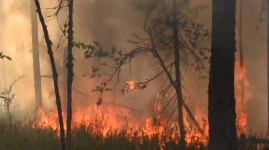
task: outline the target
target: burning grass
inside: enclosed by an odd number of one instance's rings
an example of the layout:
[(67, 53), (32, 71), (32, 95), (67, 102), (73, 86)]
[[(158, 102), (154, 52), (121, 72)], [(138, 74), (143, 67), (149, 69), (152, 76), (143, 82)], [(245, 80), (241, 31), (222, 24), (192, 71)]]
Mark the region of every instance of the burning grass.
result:
[[(176, 143), (179, 139), (178, 128), (172, 128), (168, 133), (162, 132), (158, 133), (150, 134), (142, 128), (138, 130), (128, 129), (117, 130), (110, 126), (107, 119), (101, 118), (96, 117), (96, 119), (91, 121), (84, 121), (80, 124), (74, 124), (72, 130), (73, 140), (72, 144), (72, 149), (80, 150), (95, 149), (111, 149), (115, 150), (122, 149), (138, 150), (159, 149), (179, 149), (179, 145)], [(1, 120), (0, 125), (0, 149), (7, 150), (21, 149), (34, 150), (38, 149), (43, 150), (55, 150), (60, 149), (60, 141), (58, 133), (58, 129), (53, 129), (52, 127), (44, 126), (46, 125), (45, 121), (43, 127), (42, 124), (35, 124), (34, 119), (29, 119), (29, 121), (25, 121), (21, 122), (17, 121), (10, 126), (9, 130), (6, 130), (7, 128), (5, 120)], [(188, 138), (192, 142), (189, 142), (187, 149), (194, 150), (204, 146), (197, 137), (193, 136), (195, 129), (192, 133), (187, 131)]]
[[(102, 117), (96, 117), (95, 120), (89, 121), (84, 121), (80, 124), (73, 124), (72, 133), (72, 149), (77, 150), (100, 150), (104, 149), (119, 150), (123, 150), (127, 149), (132, 150), (169, 150), (180, 149), (179, 145), (177, 144), (179, 139), (178, 128), (175, 126), (162, 132), (156, 132), (152, 134), (141, 128), (139, 130), (129, 129), (113, 129), (113, 126), (109, 125), (109, 120)], [(33, 119), (28, 119), (22, 122), (16, 120), (7, 131), (7, 120), (0, 120), (0, 149), (7, 150), (14, 150), (18, 149), (29, 150), (56, 150), (60, 149), (60, 142), (58, 128), (53, 129), (52, 127), (46, 126), (46, 122), (37, 124)], [(188, 145), (187, 150), (207, 150), (206, 144), (203, 143), (203, 140), (208, 140), (201, 136), (196, 136), (200, 134), (197, 129), (190, 127), (187, 130), (186, 138)], [(247, 149), (251, 150), (251, 149), (255, 150), (257, 146), (255, 145), (248, 145)], [(206, 129), (207, 124), (205, 120), (203, 129)]]
[[(111, 125), (110, 118), (100, 117), (96, 116), (94, 120), (85, 120), (84, 115), (80, 120), (76, 119), (73, 123), (72, 131), (73, 135), (73, 139), (79, 144), (77, 145), (83, 145), (87, 150), (94, 147), (99, 149), (101, 145), (101, 149), (105, 149), (110, 145), (118, 145), (116, 149), (126, 149), (124, 148), (133, 149), (161, 149), (165, 148), (172, 147), (172, 149), (179, 147), (178, 143), (180, 135), (178, 126), (174, 124), (170, 127), (168, 127), (159, 123), (154, 123), (151, 118), (147, 118), (145, 126), (140, 127), (132, 125), (135, 128), (128, 127), (128, 123), (127, 121), (125, 127), (121, 128), (116, 128), (119, 127), (116, 123), (112, 124)], [(52, 119), (55, 116), (52, 114), (45, 114), (42, 110), (38, 110), (39, 119), (35, 120), (31, 125), (33, 129), (37, 128), (46, 130), (47, 129), (52, 129), (59, 137), (59, 129), (57, 124), (57, 118)], [(186, 139), (188, 146), (194, 149), (202, 146), (207, 145), (207, 136), (202, 134), (195, 128), (188, 126), (186, 129)], [(205, 133), (207, 133), (206, 129), (207, 125), (205, 120), (203, 127)]]
[[(161, 102), (157, 104), (157, 116), (155, 119), (156, 114), (145, 114), (133, 113), (131, 109), (127, 109), (123, 107), (115, 110), (115, 106), (102, 104), (104, 105), (98, 107), (95, 103), (87, 107), (74, 107), (73, 114), (72, 136), (73, 136), (72, 148), (78, 150), (91, 149), (137, 149), (141, 150), (156, 149), (179, 149), (178, 141), (180, 136), (179, 131), (179, 127), (175, 121), (174, 122), (163, 115), (158, 113), (164, 106), (166, 102)], [(36, 117), (20, 122), (18, 121), (7, 128), (8, 124), (6, 120), (0, 121), (0, 149), (25, 149), (29, 150), (36, 149), (48, 150), (56, 149), (60, 149), (58, 117), (56, 110), (46, 113), (40, 109), (35, 112)], [(235, 97), (237, 101), (236, 106), (238, 132), (238, 136), (246, 131), (247, 113), (245, 108), (247, 101), (250, 97), (249, 82), (246, 73), (245, 64), (241, 68), (238, 61), (236, 61), (235, 68)], [(201, 120), (206, 114), (196, 108), (196, 116), (198, 115), (200, 120), (198, 121), (203, 130), (203, 134), (196, 128), (191, 126), (187, 119), (187, 115), (184, 111), (184, 119), (188, 149), (205, 149), (208, 141), (208, 130), (209, 128), (206, 120)], [(135, 81), (129, 81), (126, 85), (126, 89), (131, 90), (135, 90)], [(65, 121), (66, 119), (66, 114), (63, 114)], [(164, 97), (168, 97), (166, 92)], [(174, 114), (174, 120), (177, 120)]]

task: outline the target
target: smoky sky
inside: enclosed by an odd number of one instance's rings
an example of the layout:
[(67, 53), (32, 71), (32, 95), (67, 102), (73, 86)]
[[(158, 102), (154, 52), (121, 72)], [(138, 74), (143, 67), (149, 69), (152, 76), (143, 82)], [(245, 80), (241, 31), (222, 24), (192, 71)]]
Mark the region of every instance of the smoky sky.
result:
[[(125, 41), (132, 38), (133, 32), (144, 36), (143, 27), (144, 17), (141, 12), (135, 11), (131, 6), (129, 1), (119, 0), (85, 0), (81, 1), (75, 1), (74, 10), (74, 41), (90, 44), (97, 40), (107, 52), (114, 46), (120, 49), (128, 51), (135, 46)], [(30, 76), (19, 82), (15, 89), (21, 106), (21, 111), (25, 111), (24, 109), (30, 107), (34, 108), (34, 99), (32, 74), (31, 53), (29, 53), (31, 46), (30, 1), (24, 0), (17, 3), (14, 1), (0, 0), (1, 7), (0, 14), (0, 18), (5, 21), (0, 21), (0, 39), (7, 54), (15, 59), (11, 62), (5, 61), (6, 75), (7, 82), (10, 83), (18, 75), (26, 75)], [(243, 3), (243, 45), (244, 58), (247, 66), (247, 74), (250, 81), (251, 97), (247, 102), (247, 112), (249, 116), (248, 125), (248, 129), (258, 133), (267, 131), (267, 89), (266, 32), (266, 24), (259, 22), (259, 17), (261, 1), (245, 0)], [(84, 60), (83, 56), (83, 50), (74, 48), (75, 68), (74, 88), (85, 95), (74, 91), (75, 105), (96, 104), (98, 95), (90, 91), (101, 82), (101, 79), (96, 80), (81, 76), (91, 72), (91, 66), (98, 66), (103, 61), (99, 59)], [(186, 71), (183, 75), (185, 80), (184, 83), (187, 89), (184, 93), (186, 102), (190, 107), (194, 114), (198, 105), (201, 110), (203, 115), (207, 120), (207, 102), (208, 80), (199, 78), (203, 75), (208, 77), (207, 72)], [(145, 91), (132, 92), (123, 96), (118, 88), (116, 102), (126, 105), (147, 110), (152, 101), (161, 87), (161, 83), (157, 80), (150, 85)], [(129, 71), (127, 66), (120, 77), (121, 81), (118, 87), (122, 87), (126, 81), (138, 78), (146, 79), (158, 71), (158, 61), (151, 56), (145, 56), (134, 59), (132, 66), (132, 75), (128, 76)], [(48, 29), (53, 43), (55, 57), (59, 74), (60, 82), (63, 82), (62, 76), (64, 64), (63, 52), (59, 49), (55, 50), (61, 35), (56, 19), (47, 22)], [(208, 0), (192, 0), (190, 7), (194, 7), (205, 3), (208, 7), (200, 11), (196, 22), (203, 22), (206, 29), (211, 30), (212, 16), (212, 1)], [(51, 75), (50, 63), (48, 57), (41, 27), (39, 23), (39, 36), (41, 75)], [(42, 78), (42, 82), (44, 107), (52, 110), (55, 106), (55, 99), (48, 97), (53, 90), (52, 79)], [(57, 1), (50, 2), (41, 0), (42, 11), (46, 17), (54, 11), (45, 8), (56, 6)], [(237, 50), (238, 44), (239, 4), (237, 2), (236, 29)], [(67, 16), (65, 11), (59, 16), (60, 24), (62, 25)], [(112, 101), (109, 97), (114, 95), (110, 93), (106, 98), (106, 102)], [(15, 29), (19, 30), (13, 30), (9, 27), (11, 25)], [(25, 90), (25, 86), (29, 86), (29, 90)], [(258, 24), (259, 30), (255, 30)], [(64, 47), (67, 47), (65, 42)]]

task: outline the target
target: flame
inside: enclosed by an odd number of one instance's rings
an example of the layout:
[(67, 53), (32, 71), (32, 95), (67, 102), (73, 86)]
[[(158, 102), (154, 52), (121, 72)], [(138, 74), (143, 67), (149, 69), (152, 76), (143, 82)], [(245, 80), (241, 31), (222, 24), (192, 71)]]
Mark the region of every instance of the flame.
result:
[[(143, 114), (142, 116), (134, 115), (131, 110), (123, 108), (118, 108), (115, 110), (113, 106), (109, 106), (103, 105), (98, 107), (94, 103), (86, 107), (80, 107), (74, 106), (73, 113), (73, 128), (77, 127), (81, 124), (89, 125), (92, 123), (100, 123), (102, 128), (95, 127), (95, 132), (101, 131), (104, 135), (108, 133), (110, 128), (122, 130), (121, 129), (131, 128), (134, 130), (138, 130), (141, 137), (143, 134), (151, 135), (164, 132), (167, 138), (177, 139), (180, 136), (177, 121), (172, 121), (170, 128), (167, 124), (168, 118), (161, 115), (157, 115), (157, 121), (149, 114)], [(9, 1), (3, 1), (3, 9), (6, 15), (3, 33), (4, 38), (1, 38), (5, 49), (7, 49), (7, 54), (16, 61), (11, 70), (6, 70), (10, 76), (17, 74), (27, 74), (32, 67), (31, 57), (32, 58), (31, 53), (26, 53), (22, 49), (31, 49), (31, 43), (29, 43), (29, 39), (31, 39), (31, 35), (26, 33), (31, 33), (30, 27), (31, 27), (28, 17), (24, 15), (12, 7), (19, 8), (25, 4), (21, 2)], [(246, 72), (246, 65), (244, 61), (243, 67), (240, 67), (240, 62), (236, 60), (235, 69), (235, 89), (236, 109), (238, 125), (242, 130), (241, 132), (245, 132), (248, 117), (245, 106), (251, 95), (249, 87), (250, 85)], [(59, 133), (58, 114), (56, 109), (46, 112), (42, 109), (38, 109), (37, 112), (36, 124), (33, 125), (33, 128), (51, 128)], [(188, 132), (186, 136), (186, 140), (189, 144), (192, 140), (192, 137), (204, 143), (207, 143), (207, 138), (193, 128), (190, 127), (190, 122), (188, 122), (186, 112), (184, 112), (184, 122)], [(201, 126), (203, 122), (202, 118), (208, 115), (203, 113), (197, 104), (195, 116)], [(135, 80), (127, 81), (125, 89), (128, 90), (135, 90)], [(19, 94), (19, 97), (25, 99), (34, 99), (33, 97), (24, 93), (33, 93), (28, 90), (25, 92)], [(43, 73), (49, 73), (51, 69), (44, 69), (48, 67), (45, 60), (41, 60), (42, 62)], [(14, 41), (21, 41), (22, 48), (18, 49), (14, 43)], [(158, 113), (161, 110), (163, 103), (158, 102), (157, 109)], [(149, 50), (151, 48), (151, 44), (148, 39), (145, 43)], [(65, 126), (64, 127), (66, 130), (66, 115), (63, 111), (64, 122)], [(205, 136), (208, 132), (208, 125), (205, 123)], [(24, 64), (29, 69), (22, 69), (20, 64)], [(24, 81), (26, 84), (32, 82), (31, 78)], [(169, 97), (170, 89), (165, 94), (165, 98)], [(56, 38), (56, 32), (50, 32), (53, 34), (50, 36)], [(29, 108), (25, 105), (29, 102), (23, 104), (22, 102), (23, 108)], [(53, 30), (58, 30), (58, 28), (50, 28)], [(46, 92), (52, 87), (48, 86)], [(57, 27), (57, 22), (53, 25)], [(26, 58), (21, 59), (21, 55)], [(18, 36), (14, 37), (15, 32)], [(21, 24), (18, 26), (18, 21)], [(26, 94), (28, 97), (24, 98)], [(159, 64), (158, 67), (162, 67)]]
[[(73, 109), (73, 128), (81, 125), (82, 124), (88, 125), (99, 122), (98, 125), (102, 126), (102, 128), (95, 127), (95, 132), (101, 132), (105, 136), (111, 129), (116, 129), (120, 130), (127, 129), (132, 129), (132, 131), (137, 131), (137, 136), (142, 136), (146, 135), (151, 136), (160, 133), (165, 136), (167, 140), (173, 140), (177, 142), (180, 136), (179, 131), (179, 127), (176, 119), (175, 121), (171, 121), (170, 127), (168, 121), (167, 123), (168, 118), (161, 114), (157, 115), (156, 119), (152, 116), (148, 114), (143, 114), (142, 116), (134, 115), (130, 109), (122, 108), (118, 108), (115, 110), (113, 106), (108, 105), (104, 105), (98, 106), (93, 104), (87, 107), (81, 107)], [(246, 73), (246, 68), (245, 62), (242, 68), (240, 67), (240, 63), (236, 60), (235, 69), (235, 87), (236, 109), (238, 125), (241, 129), (240, 133), (245, 132), (246, 128), (247, 118), (246, 108), (245, 108), (247, 101), (250, 97), (249, 82)], [(195, 117), (198, 122), (204, 131), (203, 135), (196, 128), (191, 126), (192, 125), (187, 118), (187, 114), (184, 110), (184, 123), (186, 131), (186, 139), (187, 143), (191, 143), (194, 141), (198, 141), (206, 145), (208, 141), (208, 132), (209, 126), (203, 118), (207, 116), (207, 114), (203, 114), (200, 108), (197, 99), (196, 102), (196, 106)], [(45, 113), (43, 110), (39, 109), (38, 112), (39, 119), (33, 127), (44, 128), (51, 128), (59, 132), (58, 119), (58, 115), (56, 110), (48, 113)], [(127, 81), (125, 89), (129, 89), (131, 90), (135, 89), (135, 80)], [(162, 101), (158, 101), (160, 102), (155, 102), (155, 110), (159, 113), (164, 106)], [(171, 90), (167, 90), (165, 94), (157, 94), (157, 97), (166, 100), (170, 91)], [(242, 86), (244, 88), (244, 92), (242, 96)], [(65, 121), (67, 115), (63, 114)], [(160, 141), (159, 145), (162, 145), (162, 141)], [(131, 132), (130, 130), (127, 132)]]
[(241, 68), (240, 63), (240, 61), (236, 61), (235, 66), (235, 91), (236, 107), (237, 119), (238, 125), (241, 130), (242, 131), (239, 131), (244, 133), (246, 131), (246, 127), (248, 116), (246, 110), (246, 105), (247, 101), (251, 98), (250, 85), (246, 72), (246, 64), (244, 60)]
[(135, 81), (133, 80), (126, 82), (125, 90), (134, 90), (135, 88)]

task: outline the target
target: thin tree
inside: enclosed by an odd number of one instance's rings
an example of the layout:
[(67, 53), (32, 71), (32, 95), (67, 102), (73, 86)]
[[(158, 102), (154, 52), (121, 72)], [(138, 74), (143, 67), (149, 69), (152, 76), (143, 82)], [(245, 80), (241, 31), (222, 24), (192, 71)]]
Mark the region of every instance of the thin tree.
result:
[(62, 82), (63, 88), (63, 96), (62, 100), (63, 110), (65, 112), (65, 116), (66, 118), (67, 104), (67, 78), (68, 70), (66, 64), (68, 56), (68, 47), (65, 47), (63, 50), (63, 57), (64, 63), (63, 68), (62, 72), (63, 70), (63, 84)]
[(185, 134), (183, 118), (183, 99), (181, 87), (181, 81), (180, 60), (179, 43), (178, 31), (177, 12), (177, 1), (175, 0), (173, 0), (173, 40), (175, 52), (175, 65), (176, 87), (175, 87), (176, 89), (178, 105), (178, 119), (180, 130), (180, 145), (184, 147), (185, 147), (186, 142), (185, 139)]
[(31, 15), (32, 33), (32, 43), (33, 61), (34, 79), (35, 95), (36, 107), (38, 108), (42, 108), (42, 91), (41, 84), (40, 67), (39, 55), (38, 32), (37, 19), (37, 15), (35, 9), (35, 5), (34, 0), (31, 0)]
[(208, 116), (209, 124), (209, 150), (236, 150), (237, 148), (236, 116), (235, 107), (234, 84), (235, 51), (236, 50), (235, 45), (235, 16), (236, 0), (213, 0), (212, 33), (212, 45), (210, 62), (211, 62), (210, 68), (209, 85), (209, 99), (208, 106), (209, 112)]
[(268, 109), (267, 107), (268, 111), (268, 129), (267, 134), (269, 137), (269, 0), (267, 0), (267, 86), (268, 90), (267, 88), (268, 94), (268, 101), (267, 99), (268, 103)]
[(38, 0), (35, 0), (35, 3), (37, 8), (37, 12), (39, 16), (40, 21), (43, 29), (45, 39), (48, 51), (48, 54), (50, 59), (52, 70), (54, 83), (54, 87), (56, 99), (56, 102), (58, 113), (60, 128), (60, 134), (61, 144), (62, 150), (64, 150), (66, 149), (65, 140), (65, 133), (63, 120), (61, 104), (60, 96), (59, 92), (58, 79), (58, 75), (54, 58), (52, 48), (52, 43), (49, 37), (49, 35), (46, 24), (41, 11), (40, 5)]
[(72, 113), (72, 88), (73, 78), (74, 74), (73, 69), (74, 64), (73, 63), (72, 45), (73, 39), (73, 0), (70, 0), (69, 3), (69, 13), (68, 30), (68, 59), (67, 66), (68, 70), (67, 81), (67, 118), (67, 139), (66, 143), (67, 145), (67, 149), (70, 150), (71, 148), (71, 131)]
[[(148, 37), (143, 38), (135, 34), (134, 33), (135, 41), (130, 40), (130, 43), (135, 44), (137, 47), (128, 52), (124, 52), (115, 48), (112, 49), (111, 53), (105, 52), (97, 41), (92, 45), (86, 45), (83, 43), (75, 42), (74, 46), (81, 48), (86, 50), (84, 54), (85, 58), (99, 57), (100, 58), (106, 57), (111, 58), (114, 62), (108, 64), (106, 60), (101, 66), (107, 66), (113, 68), (113, 73), (109, 74), (103, 72), (99, 73), (100, 69), (93, 67), (92, 74), (89, 74), (91, 78), (95, 77), (99, 77), (102, 75), (108, 76), (105, 82), (104, 82), (94, 90), (100, 92), (100, 97), (96, 105), (101, 105), (102, 101), (102, 96), (105, 91), (110, 91), (114, 90), (120, 79), (121, 68), (127, 64), (129, 65), (134, 58), (146, 54), (151, 54), (155, 59), (159, 61), (161, 70), (157, 73), (145, 81), (141, 81), (137, 80), (133, 86), (137, 89), (145, 89), (152, 81), (157, 80), (163, 73), (166, 77), (163, 85), (163, 89), (159, 92), (159, 96), (155, 101), (160, 104), (165, 102), (167, 94), (171, 94), (170, 100), (159, 110), (157, 116), (159, 116), (169, 104), (173, 104), (172, 100), (178, 105), (173, 105), (171, 116), (174, 114), (174, 110), (178, 109), (178, 124), (180, 128), (180, 142), (184, 147), (185, 141), (185, 136), (182, 107), (182, 105), (201, 133), (203, 132), (197, 121), (195, 119), (190, 110), (184, 101), (181, 89), (181, 81), (182, 77), (180, 71), (180, 61), (183, 62), (189, 69), (189, 64), (193, 66), (196, 65), (197, 71), (203, 67), (202, 59), (207, 59), (205, 53), (208, 49), (203, 47), (199, 47), (197, 43), (200, 40), (208, 39), (209, 41), (208, 31), (203, 29), (203, 24), (199, 24), (192, 21), (192, 19), (188, 18), (191, 13), (195, 16), (196, 11), (188, 7), (188, 2), (183, 0), (157, 1), (139, 1), (133, 0), (135, 8), (142, 11), (145, 16), (144, 30)], [(117, 79), (116, 82), (112, 88), (108, 88), (108, 85), (116, 75)], [(121, 92), (124, 93), (128, 87), (124, 87)], [(194, 63), (187, 62), (194, 59)], [(195, 10), (199, 10), (200, 6)], [(180, 53), (183, 54), (180, 58)], [(171, 119), (170, 116), (167, 122)]]

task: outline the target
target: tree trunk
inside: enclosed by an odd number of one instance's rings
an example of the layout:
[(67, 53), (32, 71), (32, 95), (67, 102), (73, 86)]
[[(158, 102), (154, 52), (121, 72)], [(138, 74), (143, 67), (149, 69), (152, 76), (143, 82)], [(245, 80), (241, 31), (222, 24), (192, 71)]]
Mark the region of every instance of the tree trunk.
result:
[(212, 32), (212, 40), (211, 61), (209, 83), (209, 101), (208, 105), (209, 113), (208, 119), (209, 121), (209, 150), (237, 150), (236, 118), (235, 106), (234, 87), (234, 78), (235, 56), (235, 18), (236, 0), (213, 0)]
[(63, 87), (63, 97), (62, 101), (63, 105), (63, 111), (65, 115), (66, 118), (67, 104), (67, 75), (68, 73), (66, 65), (67, 60), (68, 56), (68, 47), (65, 47), (63, 51), (63, 62), (64, 60), (63, 64), (64, 62), (63, 69), (63, 85), (62, 83)]
[(184, 125), (183, 118), (183, 100), (181, 88), (181, 79), (180, 66), (180, 62), (179, 41), (178, 32), (177, 15), (177, 1), (175, 0), (173, 0), (173, 37), (175, 53), (175, 63), (176, 81), (176, 90), (178, 102), (178, 121), (180, 129), (180, 144), (183, 148), (184, 147), (186, 146), (185, 135)]
[(31, 0), (31, 15), (32, 33), (32, 43), (33, 61), (34, 79), (35, 92), (35, 96), (36, 106), (38, 108), (42, 108), (42, 96), (41, 83), (40, 70), (39, 53), (38, 34), (37, 17), (34, 0)]
[(57, 107), (59, 120), (60, 128), (60, 132), (61, 144), (62, 150), (65, 150), (65, 135), (63, 119), (62, 115), (62, 111), (60, 97), (58, 83), (58, 74), (56, 68), (56, 66), (53, 54), (52, 47), (51, 48), (52, 43), (49, 38), (49, 34), (42, 14), (41, 11), (40, 5), (38, 0), (35, 0), (35, 3), (37, 8), (37, 12), (39, 16), (40, 21), (43, 29), (44, 35), (48, 50), (48, 54), (50, 59), (52, 70), (54, 82), (55, 94)]
[(72, 113), (72, 85), (74, 73), (73, 70), (73, 57), (72, 50), (73, 32), (73, 0), (70, 0), (69, 3), (69, 11), (68, 34), (68, 59), (67, 66), (68, 70), (67, 81), (67, 95), (68, 93), (67, 100), (68, 98), (67, 105), (67, 140), (66, 142), (67, 146), (67, 150), (70, 150), (71, 148), (71, 131)]
[(268, 60), (267, 64), (268, 62), (267, 66), (267, 70), (268, 72), (267, 77), (268, 83), (267, 81), (268, 86), (267, 84), (268, 88), (268, 131), (267, 131), (268, 133), (267, 134), (269, 138), (269, 0), (267, 0), (267, 62)]
[[(243, 0), (240, 0), (240, 16), (239, 31), (239, 45), (240, 61), (240, 68), (242, 73), (244, 68), (243, 63), (243, 59), (244, 61), (243, 54), (243, 44), (242, 46), (243, 42), (242, 30), (243, 18), (242, 20), (243, 16)], [(242, 111), (241, 113), (245, 113), (245, 109), (243, 108), (245, 108), (244, 103), (245, 105), (244, 90), (244, 76), (242, 76), (241, 83), (241, 103), (240, 103)], [(245, 125), (244, 127), (243, 125), (243, 133), (244, 131)]]

